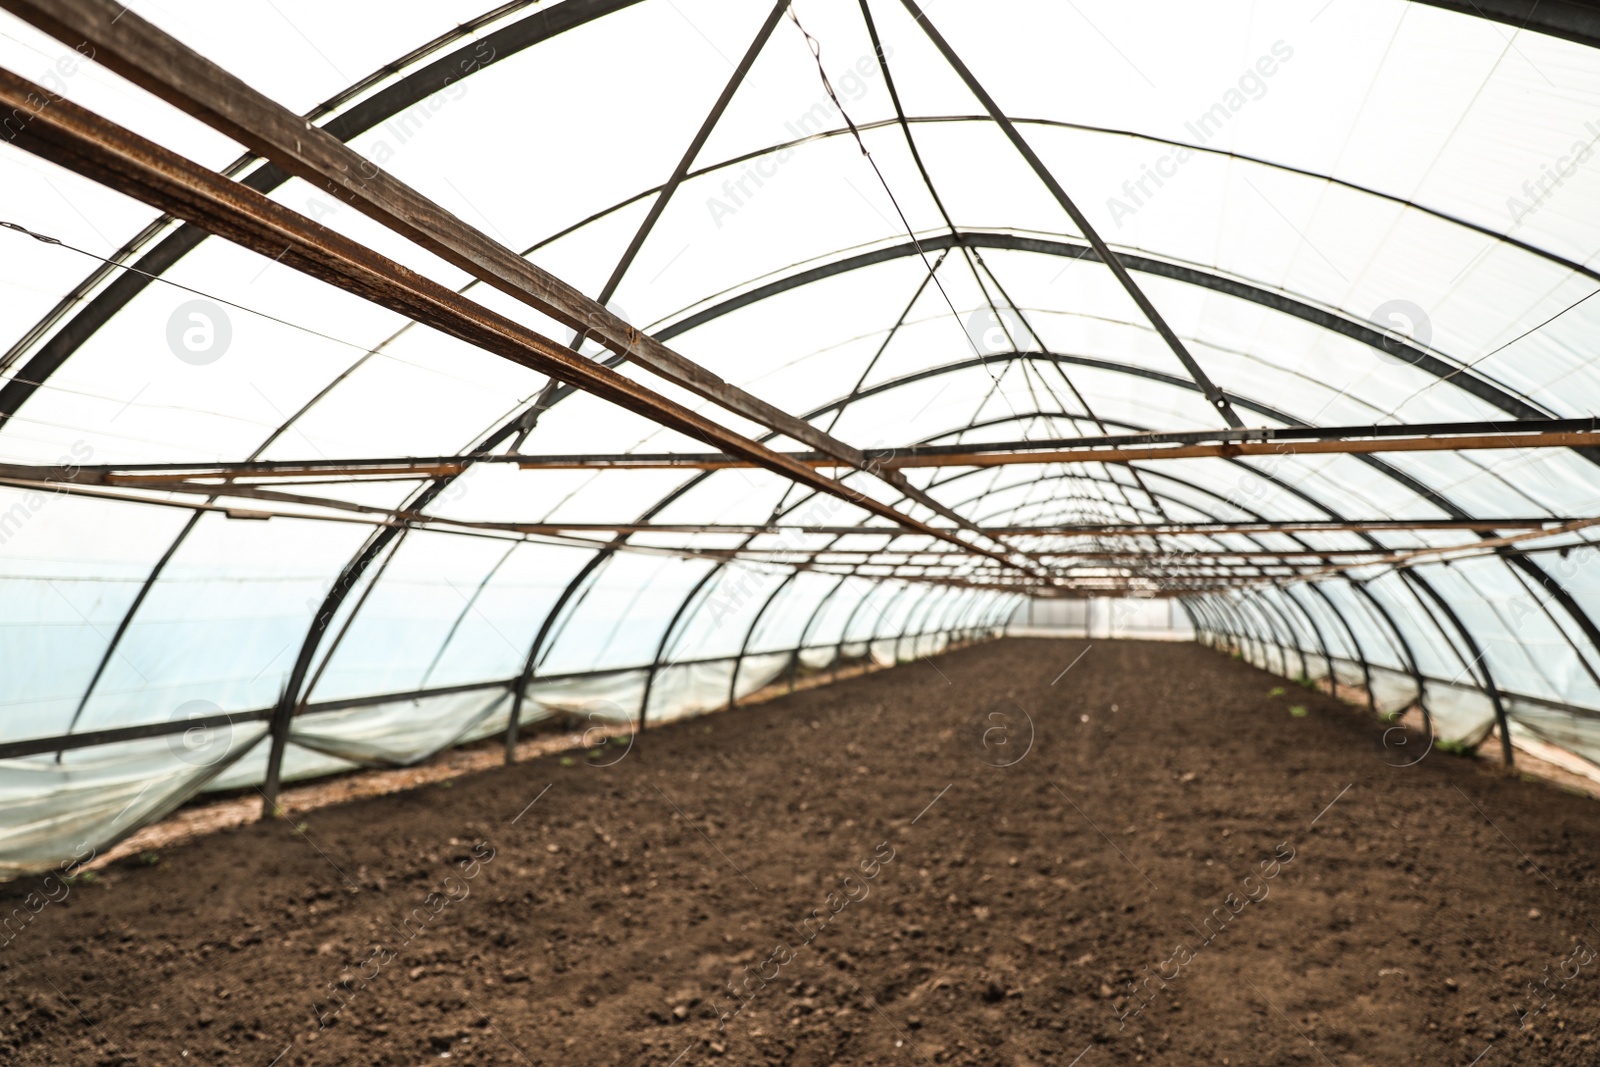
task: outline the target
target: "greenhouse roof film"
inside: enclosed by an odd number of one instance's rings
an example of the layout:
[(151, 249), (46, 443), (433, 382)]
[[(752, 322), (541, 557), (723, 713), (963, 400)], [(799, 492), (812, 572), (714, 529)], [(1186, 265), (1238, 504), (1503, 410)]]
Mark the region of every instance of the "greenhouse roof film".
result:
[(1065, 600), (1112, 600), (1279, 673), (1362, 692), (1378, 711), (1417, 709), (1447, 742), (1539, 743), (1600, 763), (1600, 423), (1600, 267), (1600, 16), (1590, 4), (1219, 0), (1194, 3), (636, 0), (323, 5), (297, 0), (0, 0), (0, 765), (0, 876), (54, 869), (80, 845), (102, 851), (205, 791), (258, 789), (269, 811), (284, 781), (424, 759), (561, 715), (638, 729), (728, 706), (800, 674), (919, 657), (1004, 630), (1017, 611)]

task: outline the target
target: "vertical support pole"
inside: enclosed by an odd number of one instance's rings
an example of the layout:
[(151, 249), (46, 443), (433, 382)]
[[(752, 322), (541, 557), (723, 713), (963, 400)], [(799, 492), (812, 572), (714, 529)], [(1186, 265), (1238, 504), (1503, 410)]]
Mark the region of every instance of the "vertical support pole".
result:
[[(1264, 607), (1263, 615), (1270, 613), (1283, 623), (1286, 631), (1285, 635), (1293, 640), (1294, 648), (1300, 663), (1300, 676), (1310, 680), (1308, 664), (1304, 650), (1301, 646), (1300, 635), (1290, 619), (1272, 602), (1263, 589), (1253, 597)], [(1285, 656), (1285, 670), (1287, 665)]]
[(1330, 696), (1337, 698), (1337, 678), (1334, 659), (1320, 627), (1312, 615), (1299, 600), (1291, 595), (1291, 586), (1278, 586), (1280, 592), (1299, 612), (1307, 621), (1316, 639), (1324, 658), (1328, 672), (1329, 690)]
[[(891, 596), (886, 606), (886, 610), (879, 612), (880, 624), (887, 619), (888, 609), (892, 609), (897, 602), (911, 587), (910, 583), (905, 583)], [(863, 672), (872, 670), (872, 654), (871, 645), (877, 640), (878, 627), (873, 627), (867, 641), (867, 650)]]
[(1427, 594), (1438, 606), (1461, 636), (1473, 658), (1467, 669), (1479, 675), (1492, 703), (1500, 736), (1503, 761), (1506, 768), (1514, 768), (1514, 753), (1509, 731), (1509, 721), (1503, 700), (1484, 650), (1480, 649), (1474, 636), (1461, 620), (1447, 600), (1423, 578), (1407, 567), (1400, 569), (1400, 575)]
[(593, 554), (569, 581), (556, 601), (547, 612), (532, 642), (522, 670), (515, 684), (512, 709), (504, 734), (504, 761), (506, 765), (514, 764), (521, 716), (526, 690), (530, 684), (542, 651), (557, 619), (571, 599), (588, 578), (612, 555), (609, 551), (602, 550)]
[(894, 647), (894, 658), (897, 666), (902, 660), (901, 645), (907, 632), (911, 629), (913, 619), (916, 611), (938, 587), (923, 585), (921, 594), (912, 604), (908, 610), (906, 618), (895, 638)]
[[(844, 584), (848, 576), (841, 575), (839, 581), (823, 596), (803, 627), (797, 640), (796, 661), (807, 647), (807, 641), (814, 626), (825, 609), (835, 595)], [(789, 692), (793, 693), (795, 686), (794, 672), (791, 672), (790, 679)]]
[(1354, 629), (1323, 588), (1320, 582), (1308, 583), (1311, 590), (1321, 598), (1345, 631), (1358, 658), (1363, 674), (1363, 681), (1367, 696), (1368, 711), (1377, 714), (1376, 700), (1372, 685), (1372, 676), (1369, 661), (1363, 645)]
[[(409, 527), (389, 526), (373, 532), (354, 558), (347, 563), (325, 595), (323, 601), (308, 627), (292, 670), (281, 691), (269, 725), (270, 745), (262, 792), (263, 797), (262, 818), (270, 818), (276, 813), (281, 780), (281, 768), (293, 716), (303, 696), (302, 691), (318, 646), (339, 609), (373, 561)], [(446, 480), (437, 480), (414, 497), (409, 506), (421, 509), (430, 504), (446, 484)]]
[(767, 609), (777, 597), (801, 572), (797, 570), (789, 573), (771, 592), (758, 610), (749, 627), (742, 642), (731, 673), (728, 692), (727, 707), (730, 711), (735, 706), (738, 677), (742, 667), (742, 663), (754, 634)]
[(881, 581), (872, 585), (864, 595), (860, 598), (847, 617), (840, 633), (840, 638), (836, 647), (831, 681), (838, 681), (839, 667), (842, 661), (842, 650), (848, 639), (850, 628), (858, 612), (876, 592), (881, 585)]
[(1196, 611), (1188, 602), (1188, 598), (1180, 597), (1174, 599), (1189, 620), (1191, 627), (1195, 632), (1197, 641), (1203, 644), (1207, 643), (1207, 633)]
[(661, 661), (675, 633), (679, 622), (690, 605), (709, 580), (722, 572), (723, 565), (719, 564), (708, 569), (695, 584), (681, 602), (664, 630), (646, 677), (646, 682), (639, 706), (637, 734), (641, 734), (645, 731), (648, 708), (655, 681), (661, 667)]
[(1427, 704), (1426, 682), (1408, 639), (1395, 622), (1391, 614), (1378, 598), (1366, 586), (1365, 581), (1346, 578), (1352, 588), (1359, 592), (1383, 619), (1390, 630), (1395, 636), (1417, 690), (1417, 703), (1432, 733), (1431, 712)]

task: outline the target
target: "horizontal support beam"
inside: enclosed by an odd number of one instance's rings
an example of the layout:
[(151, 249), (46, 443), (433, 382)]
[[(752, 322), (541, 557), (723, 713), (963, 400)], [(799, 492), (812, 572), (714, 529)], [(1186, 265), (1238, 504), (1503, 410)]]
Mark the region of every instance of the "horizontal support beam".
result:
[[(1269, 457), (1279, 459), (1313, 455), (1552, 448), (1600, 448), (1600, 431), (1557, 432), (1283, 442), (1249, 441), (1208, 444), (1100, 448), (1040, 449), (1037, 442), (1024, 443), (1030, 451), (1010, 451), (1011, 446), (968, 445), (961, 451), (918, 453), (908, 450), (874, 459), (878, 466), (890, 469), (981, 467), (1062, 463), (1124, 463), (1199, 458)], [(681, 455), (619, 456), (603, 457), (553, 457), (542, 461), (522, 460), (517, 465), (525, 469), (675, 469), (716, 470), (748, 467), (750, 462), (730, 457)], [(815, 467), (836, 467), (838, 462), (806, 453), (789, 453), (798, 462)]]
[[(141, 505), (220, 513), (237, 520), (279, 519), (407, 526), (424, 526), (458, 534), (481, 535), (509, 534), (552, 538), (586, 546), (601, 545), (584, 534), (667, 534), (725, 536), (789, 533), (882, 537), (890, 541), (923, 533), (878, 525), (619, 523), (571, 523), (459, 520), (406, 509), (389, 509), (345, 501), (272, 493), (257, 487), (231, 487), (220, 493), (216, 487), (180, 482), (157, 486), (109, 487), (75, 482), (75, 472), (63, 468), (0, 463), (0, 485), (47, 493), (61, 493)], [(1286, 533), (1356, 533), (1429, 530), (1493, 531), (1544, 528), (1579, 521), (1568, 516), (1480, 519), (1393, 519), (1354, 521), (1213, 522), (1149, 524), (1125, 523), (985, 526), (986, 534), (997, 538), (1066, 536), (1113, 537)], [(337, 509), (338, 514), (241, 507), (213, 502), (228, 497), (279, 502), (305, 507)], [(630, 543), (622, 550), (682, 554), (693, 549)], [(173, 493), (206, 497), (205, 501), (172, 499)], [(164, 495), (141, 496), (141, 490)]]
[[(845, 500), (900, 525), (1016, 567), (1004, 554), (971, 544), (948, 529), (932, 527), (735, 432), (554, 341), (535, 332), (235, 182), (229, 180), (9, 72), (0, 70), (0, 109), (13, 116), (0, 130), (0, 138), (288, 266), (526, 367), (581, 388), (601, 398), (811, 488)], [(67, 476), (56, 470), (45, 477), (58, 482)], [(79, 470), (69, 480), (93, 480)]]
[[(1600, 443), (1600, 419), (1580, 419), (1326, 427), (1285, 427), (1024, 440), (870, 449), (863, 454), (875, 467), (982, 466), (1058, 462), (1120, 462), (1174, 458), (1348, 454), (1381, 452), (1593, 447)], [(205, 464), (169, 463), (89, 466), (82, 469), (118, 483), (212, 480), (440, 477), (458, 474), (476, 463), (513, 464), (522, 469), (677, 469), (710, 470), (751, 466), (749, 462), (725, 453), (619, 453), (539, 456), (496, 454), (407, 458), (269, 461)], [(815, 451), (784, 453), (790, 461), (814, 467), (839, 466), (829, 456)]]
[[(1323, 561), (1330, 559), (1385, 556), (1389, 550), (1378, 548), (1327, 550), (1264, 551), (1254, 550), (1228, 551), (1224, 549), (1189, 552), (1152, 551), (1076, 551), (1069, 549), (1036, 549), (1033, 557), (1040, 561), (1138, 561), (1147, 566), (1179, 566), (1217, 560), (1254, 560), (1281, 561), (1301, 559)], [(873, 562), (887, 564), (906, 559), (969, 559), (966, 554), (943, 549), (827, 548), (823, 549), (750, 547), (733, 550), (743, 557), (780, 558), (785, 555), (801, 555), (824, 560), (836, 557), (865, 557)], [(1463, 548), (1480, 542), (1465, 542)]]
[[(978, 536), (977, 528), (908, 481), (899, 471), (870, 463), (858, 449), (730, 383), (629, 324), (599, 302), (542, 269), (392, 175), (329, 133), (285, 108), (115, 0), (0, 0), (1, 6), (69, 46), (85, 45), (97, 62), (302, 179), (323, 190), (480, 281), (577, 331), (574, 347), (587, 337), (671, 382), (768, 429), (816, 449), (841, 465), (871, 474), (921, 506)], [(1032, 570), (1032, 563), (1008, 556), (1005, 547), (985, 548), (945, 532), (942, 539), (1020, 570)], [(919, 522), (883, 504), (860, 504), (910, 527)], [(787, 476), (802, 483), (793, 464)]]
[[(195, 729), (221, 729), (246, 723), (270, 721), (273, 708), (258, 708), (203, 717), (177, 719), (47, 737), (0, 742), (0, 761), (160, 737), (168, 737)], [(492, 679), (487, 681), (302, 704), (295, 711), (294, 719), (341, 711), (470, 692), (514, 688), (523, 680), (520, 676), (507, 679)], [(538, 674), (530, 680), (535, 685), (589, 678), (609, 677), (651, 670), (649, 663), (587, 671)], [(671, 661), (669, 667), (689, 667), (734, 661), (734, 656), (715, 656)], [(943, 628), (881, 638), (881, 640), (905, 640), (953, 632), (958, 628)], [(805, 646), (793, 652), (827, 649), (864, 642), (841, 642)]]

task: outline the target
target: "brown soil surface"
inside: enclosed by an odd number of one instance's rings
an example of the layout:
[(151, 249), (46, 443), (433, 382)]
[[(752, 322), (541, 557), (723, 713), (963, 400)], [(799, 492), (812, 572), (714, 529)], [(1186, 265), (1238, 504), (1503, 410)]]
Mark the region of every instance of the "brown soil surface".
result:
[[(1285, 1064), (1592, 1065), (1600, 1061), (1600, 886), (1600, 811), (1592, 800), (1437, 751), (1411, 767), (1423, 745), (1383, 748), (1384, 727), (1348, 706), (1278, 679), (1197, 645), (1011, 639), (649, 732), (614, 766), (555, 755), (270, 822), (230, 828), (160, 850), (158, 862), (117, 861), (42, 910), (0, 949), (0, 1064), (694, 1064)], [(42, 882), (27, 878), (0, 889), (5, 916)]]

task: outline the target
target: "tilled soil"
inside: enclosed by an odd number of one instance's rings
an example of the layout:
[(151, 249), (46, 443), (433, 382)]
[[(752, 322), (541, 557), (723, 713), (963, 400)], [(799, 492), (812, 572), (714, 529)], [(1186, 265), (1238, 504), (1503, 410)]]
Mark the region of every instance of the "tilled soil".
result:
[[(11, 1064), (698, 1064), (1057, 1064), (1593, 1065), (1600, 1062), (1600, 882), (1600, 811), (1595, 802), (1437, 750), (1428, 753), (1354, 709), (1194, 645), (1011, 639), (647, 733), (626, 756), (550, 758), (209, 836), (111, 867), (44, 908), (0, 949), (0, 1062)], [(0, 889), (5, 915), (40, 885), (28, 879)]]

